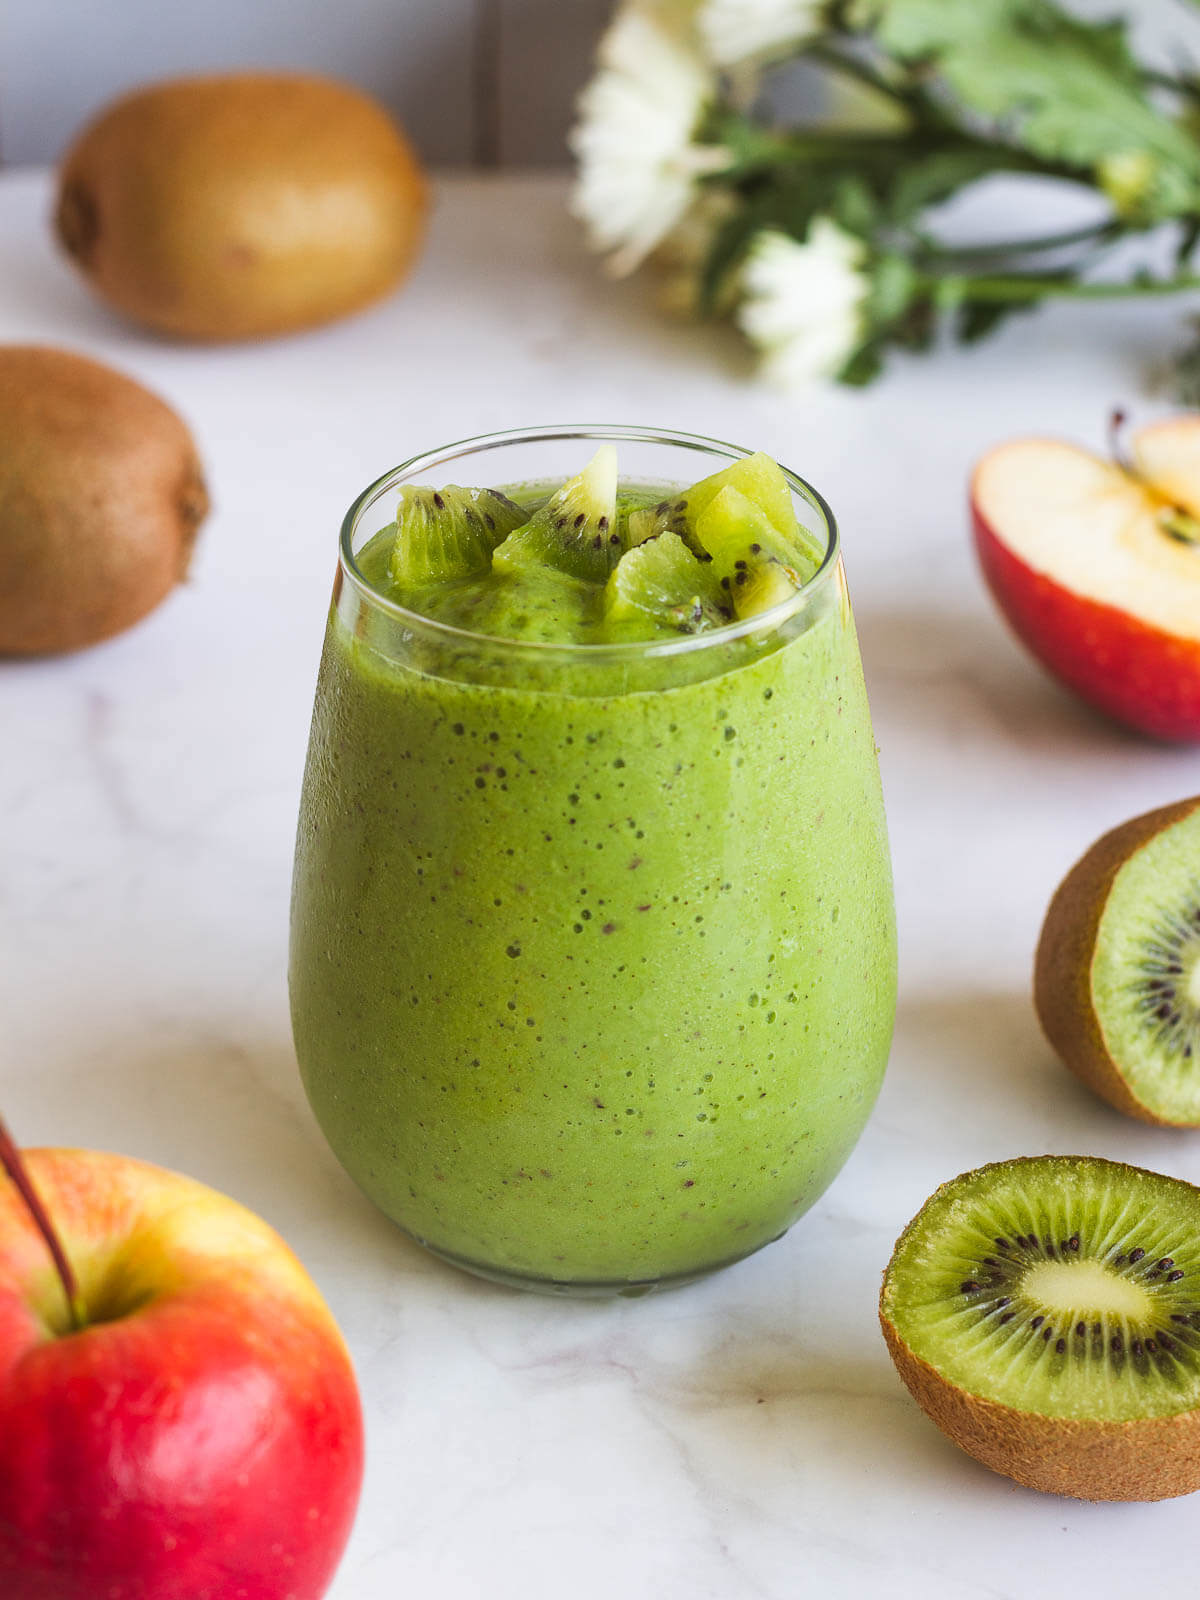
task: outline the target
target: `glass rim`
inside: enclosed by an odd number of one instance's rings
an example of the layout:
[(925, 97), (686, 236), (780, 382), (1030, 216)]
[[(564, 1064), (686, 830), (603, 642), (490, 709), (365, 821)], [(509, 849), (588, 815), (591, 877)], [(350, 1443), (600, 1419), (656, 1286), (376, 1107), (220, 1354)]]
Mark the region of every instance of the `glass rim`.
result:
[(379, 592), (359, 569), (352, 542), (362, 513), (391, 486), (396, 486), (423, 469), (509, 445), (577, 439), (666, 445), (738, 460), (755, 454), (755, 450), (699, 434), (652, 427), (609, 424), (555, 424), (515, 428), (471, 436), (416, 454), (380, 475), (355, 498), (343, 518), (339, 539), (339, 571), (365, 602), (410, 630), (447, 642), (530, 659), (582, 655), (593, 661), (623, 661), (688, 654), (709, 649), (753, 635), (776, 630), (810, 605), (814, 596), (826, 586), (840, 559), (840, 536), (836, 520), (826, 500), (805, 478), (779, 463), (790, 488), (819, 513), (827, 533), (826, 549), (817, 568), (790, 596), (759, 613), (700, 632), (667, 639), (612, 641), (550, 641), (507, 638), (466, 629), (409, 609)]

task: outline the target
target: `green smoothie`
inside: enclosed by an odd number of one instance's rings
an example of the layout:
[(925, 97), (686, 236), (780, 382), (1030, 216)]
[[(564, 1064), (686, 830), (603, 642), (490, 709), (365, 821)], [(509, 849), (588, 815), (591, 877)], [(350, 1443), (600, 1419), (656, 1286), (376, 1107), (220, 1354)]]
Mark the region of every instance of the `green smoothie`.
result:
[(344, 574), (328, 625), (302, 802), (294, 883), (291, 988), (296, 1046), (307, 1094), (336, 1155), (367, 1194), (418, 1241), (461, 1265), (518, 1283), (611, 1288), (689, 1277), (745, 1255), (779, 1235), (819, 1196), (844, 1161), (870, 1113), (887, 1057), (895, 1000), (895, 943), (888, 850), (866, 695), (839, 567), (812, 578), (807, 602), (786, 624), (724, 643), (720, 618), (703, 647), (628, 663), (580, 648), (578, 668), (537, 657), (479, 667), (464, 640), (430, 639), (376, 605), (363, 572)]

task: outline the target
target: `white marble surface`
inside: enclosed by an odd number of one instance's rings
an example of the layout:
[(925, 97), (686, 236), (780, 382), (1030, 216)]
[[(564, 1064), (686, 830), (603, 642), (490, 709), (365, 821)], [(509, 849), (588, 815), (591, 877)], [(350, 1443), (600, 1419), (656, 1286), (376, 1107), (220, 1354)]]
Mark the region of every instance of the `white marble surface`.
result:
[[(64, 343), (124, 367), (176, 403), (198, 433), (216, 500), (190, 583), (139, 628), (75, 658), (0, 666), (0, 1104), (22, 1141), (113, 1147), (189, 1171), (254, 1206), (285, 1233), (324, 1289), (353, 1347), (368, 1413), (369, 1465), (360, 1516), (332, 1599), (541, 1600), (796, 1600), (1011, 1600), (1193, 1588), (1197, 1501), (1099, 1508), (1037, 1496), (983, 1470), (943, 1440), (898, 1384), (875, 1324), (874, 1296), (895, 1235), (938, 1182), (986, 1160), (1045, 1151), (1104, 1153), (1200, 1181), (1200, 1134), (1160, 1132), (1122, 1120), (1062, 1073), (1041, 1040), (1029, 1004), (1029, 965), (1042, 910), (1059, 875), (1096, 833), (1130, 814), (1200, 789), (1200, 753), (1149, 746), (1093, 717), (1048, 682), (1008, 639), (976, 577), (966, 532), (963, 478), (979, 450), (1012, 433), (1050, 431), (1099, 445), (1111, 403), (1154, 414), (1144, 383), (1180, 336), (1181, 307), (1063, 308), (1016, 322), (989, 347), (899, 363), (877, 389), (788, 401), (750, 385), (734, 343), (659, 322), (641, 285), (609, 285), (582, 254), (556, 179), (446, 180), (430, 247), (415, 282), (385, 306), (342, 326), (255, 348), (176, 349), (116, 324), (51, 252), (44, 177), (0, 177), (0, 339)], [(827, 1195), (784, 1241), (707, 1283), (638, 1302), (547, 1303), (474, 1282), (427, 1258), (371, 1209), (329, 1156), (304, 1102), (289, 1041), (284, 976), (290, 852), (314, 676), (342, 509), (362, 485), (408, 452), (500, 425), (569, 419), (659, 423), (754, 443), (800, 469), (826, 492), (841, 520), (877, 726), (894, 848), (902, 951), (902, 992), (895, 1049), (882, 1099), (857, 1152)]]

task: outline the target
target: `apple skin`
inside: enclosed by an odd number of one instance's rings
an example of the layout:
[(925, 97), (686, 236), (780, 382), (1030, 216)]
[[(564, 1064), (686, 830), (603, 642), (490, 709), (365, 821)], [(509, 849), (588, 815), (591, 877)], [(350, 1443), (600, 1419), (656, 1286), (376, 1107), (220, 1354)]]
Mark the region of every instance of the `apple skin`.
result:
[(82, 1331), (71, 1331), (63, 1293), (44, 1243), (14, 1187), (0, 1179), (0, 1595), (5, 1600), (317, 1600), (327, 1589), (352, 1528), (364, 1462), (362, 1416), (353, 1370), (338, 1328), (314, 1284), (278, 1235), (253, 1213), (198, 1182), (128, 1158), (82, 1150), (29, 1150), (24, 1160), (70, 1259), (93, 1320)]
[(985, 578), (998, 606), (1023, 644), (1057, 677), (1095, 707), (1136, 730), (1168, 742), (1200, 741), (1200, 644), (1148, 626), (1129, 613), (1076, 594), (1018, 558), (994, 531), (980, 510), (972, 488), (971, 513), (976, 552)]

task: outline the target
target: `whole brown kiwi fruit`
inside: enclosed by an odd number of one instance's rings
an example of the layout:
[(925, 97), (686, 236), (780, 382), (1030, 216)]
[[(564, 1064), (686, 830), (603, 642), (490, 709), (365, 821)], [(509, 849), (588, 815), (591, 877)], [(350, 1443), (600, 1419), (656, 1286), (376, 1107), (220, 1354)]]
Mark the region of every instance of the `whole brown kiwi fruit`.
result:
[(209, 503), (193, 440), (185, 424), (168, 405), (126, 375), (62, 349), (32, 346), (0, 346), (0, 654), (23, 655), (68, 651), (86, 646), (128, 627), (156, 606), (186, 573), (195, 537)]
[(317, 76), (249, 73), (179, 79), (138, 90), (116, 101), (80, 134), (61, 163), (55, 221), (58, 238), (101, 297), (133, 320), (179, 338), (212, 341), (248, 339), (279, 334), (336, 319), (383, 297), (407, 274), (421, 241), (427, 205), (426, 184), (413, 151), (398, 127), (374, 100), (347, 85)]

